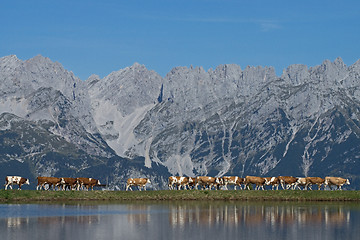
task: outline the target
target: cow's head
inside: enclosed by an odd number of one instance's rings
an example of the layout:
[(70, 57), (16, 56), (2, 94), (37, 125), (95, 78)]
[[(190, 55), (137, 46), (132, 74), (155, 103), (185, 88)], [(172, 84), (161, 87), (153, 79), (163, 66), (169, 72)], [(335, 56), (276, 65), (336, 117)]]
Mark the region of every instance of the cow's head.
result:
[(24, 184), (30, 185), (29, 179), (26, 179), (25, 183)]
[(344, 184), (350, 185), (350, 183), (349, 179), (346, 179), (346, 183)]
[(97, 185), (101, 185), (100, 181), (98, 179), (97, 181)]
[(150, 179), (147, 179), (147, 183), (151, 184)]
[(271, 182), (272, 181), (267, 178), (265, 178), (265, 185), (270, 185)]
[(221, 185), (224, 184), (223, 178), (217, 177), (216, 176), (215, 181), (216, 183)]
[(64, 178), (60, 178), (60, 184), (65, 184), (65, 182)]

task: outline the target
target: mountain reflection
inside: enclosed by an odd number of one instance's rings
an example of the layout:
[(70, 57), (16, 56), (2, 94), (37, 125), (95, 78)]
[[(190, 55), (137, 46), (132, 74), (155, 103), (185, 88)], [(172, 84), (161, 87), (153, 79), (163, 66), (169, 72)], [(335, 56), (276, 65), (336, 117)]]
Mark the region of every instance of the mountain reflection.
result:
[(92, 216), (65, 216), (43, 217), (38, 217), (34, 219), (33, 218), (25, 217), (27, 218), (14, 217), (6, 218), (6, 223), (8, 228), (19, 228), (23, 226), (21, 225), (28, 225), (31, 219), (33, 221), (35, 220), (37, 225), (40, 226), (53, 225), (62, 226), (66, 224), (87, 225), (98, 223), (100, 218), (99, 216), (94, 216), (90, 215)]
[(248, 226), (254, 226), (259, 225), (277, 228), (287, 227), (290, 225), (300, 225), (315, 224), (336, 225), (340, 226), (344, 224), (348, 224), (350, 220), (350, 211), (340, 206), (325, 207), (321, 206), (317, 206), (313, 207), (309, 206), (303, 206), (289, 205), (281, 206), (281, 204), (275, 206), (237, 205), (209, 205), (205, 206), (197, 205), (192, 206), (184, 204), (182, 205), (170, 206), (169, 213), (169, 222), (172, 227), (186, 227), (186, 225), (194, 224), (211, 227), (218, 225), (231, 226), (235, 227), (240, 224)]
[[(205, 203), (188, 202), (184, 203), (143, 204), (107, 205), (103, 205), (83, 206), (85, 205), (72, 206), (69, 211), (74, 215), (50, 216), (22, 217), (8, 217), (0, 219), (0, 230), (2, 226), (11, 229), (19, 229), (25, 227), (31, 228), (34, 226), (46, 229), (53, 226), (62, 227), (66, 227), (73, 226), (86, 228), (94, 226), (101, 226), (103, 225), (112, 226), (116, 229), (123, 225), (126, 230), (135, 229), (139, 226), (152, 226), (158, 223), (162, 226), (168, 226), (173, 230), (192, 227), (213, 228), (220, 228), (229, 227), (229, 229), (234, 229), (240, 227), (247, 227), (265, 228), (272, 231), (284, 229), (292, 226), (296, 227), (317, 226), (321, 225), (326, 228), (341, 227), (349, 225), (351, 220), (350, 217), (351, 209), (347, 205), (301, 204), (277, 203), (252, 204), (244, 202), (238, 203), (221, 203), (213, 202)], [(64, 209), (68, 208), (66, 205), (55, 210), (64, 215)], [(89, 211), (90, 215), (80, 215)], [(1, 222), (5, 223), (3, 226)]]

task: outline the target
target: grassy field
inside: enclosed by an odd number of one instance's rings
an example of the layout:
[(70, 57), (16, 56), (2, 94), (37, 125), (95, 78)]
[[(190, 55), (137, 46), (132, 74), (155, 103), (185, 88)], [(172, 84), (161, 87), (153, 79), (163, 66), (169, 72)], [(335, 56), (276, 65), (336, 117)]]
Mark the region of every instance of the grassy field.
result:
[(112, 201), (162, 200), (166, 201), (191, 200), (216, 200), (233, 201), (237, 200), (252, 201), (360, 201), (360, 191), (316, 191), (285, 190), (273, 191), (270, 190), (264, 191), (243, 190), (239, 191), (230, 190), (226, 191), (222, 190), (218, 191), (200, 190), (172, 191), (168, 190), (152, 191), (135, 191), (131, 192), (121, 191), (59, 191), (13, 190), (0, 190), (0, 202), (4, 203), (9, 202), (20, 202), (24, 203), (28, 202), (47, 201), (84, 201), (82, 200)]

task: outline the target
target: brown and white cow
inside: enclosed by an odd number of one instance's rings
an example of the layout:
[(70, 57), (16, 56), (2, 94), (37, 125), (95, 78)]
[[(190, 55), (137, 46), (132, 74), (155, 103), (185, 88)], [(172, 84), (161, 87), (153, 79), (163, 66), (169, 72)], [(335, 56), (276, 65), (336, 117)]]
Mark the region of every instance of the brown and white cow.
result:
[(168, 179), (168, 187), (171, 191), (172, 190), (176, 189), (177, 177), (178, 176), (170, 176)]
[(289, 188), (295, 189), (296, 183), (298, 179), (298, 178), (291, 176), (280, 176), (278, 177), (281, 185), (284, 190), (287, 189), (291, 189)]
[(62, 189), (65, 190), (68, 188), (70, 190), (74, 190), (78, 188), (79, 184), (80, 184), (78, 179), (76, 178), (65, 177), (63, 178), (65, 183), (62, 185)]
[(222, 184), (221, 183), (220, 178), (216, 178), (207, 176), (200, 176), (196, 178), (196, 189), (198, 189), (198, 185), (202, 186), (202, 189), (207, 189), (211, 190), (211, 189), (214, 185), (217, 189), (217, 187)]
[(318, 186), (318, 190), (321, 190), (321, 186), (325, 183), (325, 179), (318, 177), (306, 177), (307, 184), (306, 182), (306, 188), (310, 185), (316, 185)]
[(150, 179), (146, 178), (128, 178), (126, 186), (126, 190), (127, 192), (129, 188), (132, 192), (132, 190), (131, 186), (138, 186), (140, 192), (143, 187), (146, 192), (146, 185), (147, 183), (151, 184)]
[(296, 183), (295, 184), (295, 190), (297, 187), (300, 191), (302, 189), (299, 187), (303, 187), (303, 190), (307, 190), (307, 188), (311, 188), (309, 189), (312, 190), (311, 185), (307, 184), (310, 182), (305, 178), (307, 177), (298, 177), (298, 179)]
[(274, 190), (275, 186), (277, 191), (278, 190), (280, 183), (280, 181), (278, 177), (266, 177), (264, 178), (265, 180), (265, 185), (270, 185), (272, 186), (272, 190)]
[(223, 185), (224, 187), (224, 181), (222, 177), (215, 177), (215, 184), (213, 186), (216, 190), (220, 190)]
[(195, 177), (189, 177), (189, 186), (188, 184), (189, 188), (190, 189), (196, 189), (197, 182), (197, 178)]
[(190, 188), (189, 184), (193, 181), (192, 178), (186, 177), (175, 176), (171, 176), (170, 178), (169, 176), (169, 181), (168, 185), (170, 190), (172, 190), (176, 188), (179, 190), (181, 189), (181, 186), (185, 191), (188, 187), (190, 190)]
[(243, 178), (236, 176), (225, 176), (221, 179), (223, 179), (225, 189), (228, 190), (227, 185), (234, 185), (234, 190), (236, 190), (236, 187), (239, 186), (241, 190), (242, 189), (241, 184), (245, 183), (244, 182), (244, 178)]
[(7, 176), (5, 179), (5, 185), (4, 183), (5, 189), (6, 191), (9, 185), (10, 189), (14, 189), (12, 187), (12, 185), (17, 185), (19, 186), (18, 190), (21, 190), (21, 186), (24, 184), (30, 185), (29, 179), (24, 178), (19, 176)]
[(259, 190), (260, 186), (264, 191), (265, 179), (265, 178), (254, 176), (246, 176), (245, 179), (245, 189), (251, 190), (250, 189), (249, 185), (251, 184), (255, 184), (256, 185), (255, 190)]
[(347, 179), (339, 177), (325, 177), (325, 181), (324, 183), (325, 187), (328, 186), (332, 191), (332, 187), (333, 185), (337, 186), (337, 189), (341, 190), (343, 189), (341, 189), (343, 185), (350, 185), (350, 183), (349, 179)]
[(97, 185), (100, 185), (100, 181), (96, 179), (92, 178), (87, 178), (79, 177), (81, 178), (76, 178), (78, 182), (77, 189), (78, 190), (80, 190), (80, 188), (84, 188), (85, 186), (86, 190), (89, 190), (90, 187), (93, 191), (93, 187)]
[(37, 181), (38, 181), (36, 189), (39, 190), (41, 190), (43, 187), (45, 191), (45, 186), (47, 183), (48, 187), (47, 191), (48, 190), (52, 187), (54, 191), (56, 186), (57, 187), (60, 188), (61, 185), (65, 184), (65, 182), (63, 178), (53, 177), (37, 177)]

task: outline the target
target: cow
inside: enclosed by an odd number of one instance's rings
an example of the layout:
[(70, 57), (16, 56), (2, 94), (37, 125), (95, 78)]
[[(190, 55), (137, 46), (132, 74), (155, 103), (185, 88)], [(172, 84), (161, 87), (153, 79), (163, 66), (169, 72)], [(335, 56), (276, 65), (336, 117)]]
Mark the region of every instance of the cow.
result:
[(297, 182), (295, 184), (295, 190), (297, 187), (300, 191), (301, 190), (300, 186), (303, 187), (303, 190), (307, 190), (309, 187), (311, 191), (312, 190), (311, 186), (308, 184), (309, 182), (306, 177), (298, 177)]
[(78, 179), (76, 178), (65, 177), (63, 178), (65, 183), (62, 185), (62, 189), (65, 190), (68, 188), (70, 190), (74, 190), (78, 188), (79, 184), (80, 184)]
[(100, 185), (100, 181), (96, 179), (92, 178), (88, 178), (80, 177), (81, 178), (76, 178), (76, 179), (78, 182), (77, 186), (77, 190), (80, 190), (80, 188), (84, 188), (84, 187), (87, 189), (85, 190), (89, 190), (90, 186), (93, 191), (93, 187), (97, 185)]
[(321, 186), (324, 184), (325, 180), (325, 179), (318, 177), (306, 177), (306, 181), (307, 181), (305, 189), (306, 188), (311, 184), (312, 185), (316, 185), (318, 186), (318, 190), (321, 190)]
[(19, 190), (21, 190), (21, 186), (25, 184), (30, 185), (29, 179), (18, 176), (7, 176), (5, 179), (5, 185), (4, 183), (5, 189), (6, 191), (9, 185), (10, 189), (14, 189), (12, 187), (14, 184), (19, 186), (18, 189)]
[(340, 177), (325, 177), (325, 181), (324, 183), (325, 187), (328, 186), (332, 191), (332, 185), (336, 185), (338, 190), (343, 190), (341, 189), (343, 185), (350, 185), (350, 183), (349, 179), (345, 179)]
[(259, 190), (260, 186), (264, 191), (265, 178), (254, 176), (246, 176), (245, 179), (245, 189), (247, 188), (249, 191), (250, 189), (249, 185), (251, 184), (255, 184), (256, 186), (255, 190)]
[(195, 177), (189, 177), (189, 184), (188, 185), (189, 189), (198, 189), (196, 188), (197, 182), (197, 178)]
[(45, 191), (45, 186), (47, 183), (48, 187), (47, 191), (48, 190), (52, 187), (54, 191), (56, 186), (57, 187), (60, 188), (60, 184), (61, 185), (65, 184), (64, 178), (52, 177), (37, 177), (37, 181), (38, 181), (37, 185), (36, 190), (41, 190), (43, 187)]
[(281, 185), (284, 190), (286, 189), (290, 189), (292, 186), (292, 189), (295, 189), (296, 183), (298, 179), (298, 178), (291, 176), (280, 176), (278, 177)]
[(170, 176), (168, 179), (168, 187), (170, 190), (174, 190), (175, 188), (175, 186), (177, 182), (177, 177), (175, 176)]
[(189, 185), (192, 181), (192, 178), (186, 177), (175, 176), (171, 176), (170, 178), (169, 176), (169, 181), (168, 186), (170, 190), (176, 189), (175, 188), (176, 186), (178, 190), (180, 190), (182, 186), (185, 191), (188, 187), (190, 189)]
[(215, 177), (215, 184), (213, 184), (213, 186), (216, 190), (220, 190), (221, 187), (224, 186), (224, 181), (222, 177)]
[(201, 185), (203, 189), (207, 189), (211, 190), (211, 189), (214, 185), (217, 189), (218, 188), (220, 184), (221, 186), (221, 182), (219, 178), (210, 177), (206, 176), (200, 176), (196, 178), (196, 183), (195, 188), (198, 189), (198, 185)]
[(266, 177), (264, 178), (265, 180), (265, 185), (272, 185), (272, 189), (273, 191), (276, 186), (276, 190), (278, 190), (280, 183), (280, 181), (278, 177)]
[(242, 185), (244, 182), (244, 178), (241, 178), (237, 176), (225, 176), (221, 179), (223, 179), (225, 189), (228, 190), (227, 185), (234, 185), (234, 190), (236, 190), (236, 187), (239, 186), (242, 191), (241, 183)]
[(146, 178), (128, 178), (126, 186), (126, 190), (127, 192), (129, 188), (132, 192), (132, 190), (131, 186), (138, 186), (140, 192), (143, 187), (146, 192), (146, 185), (147, 183), (151, 184), (150, 179)]

